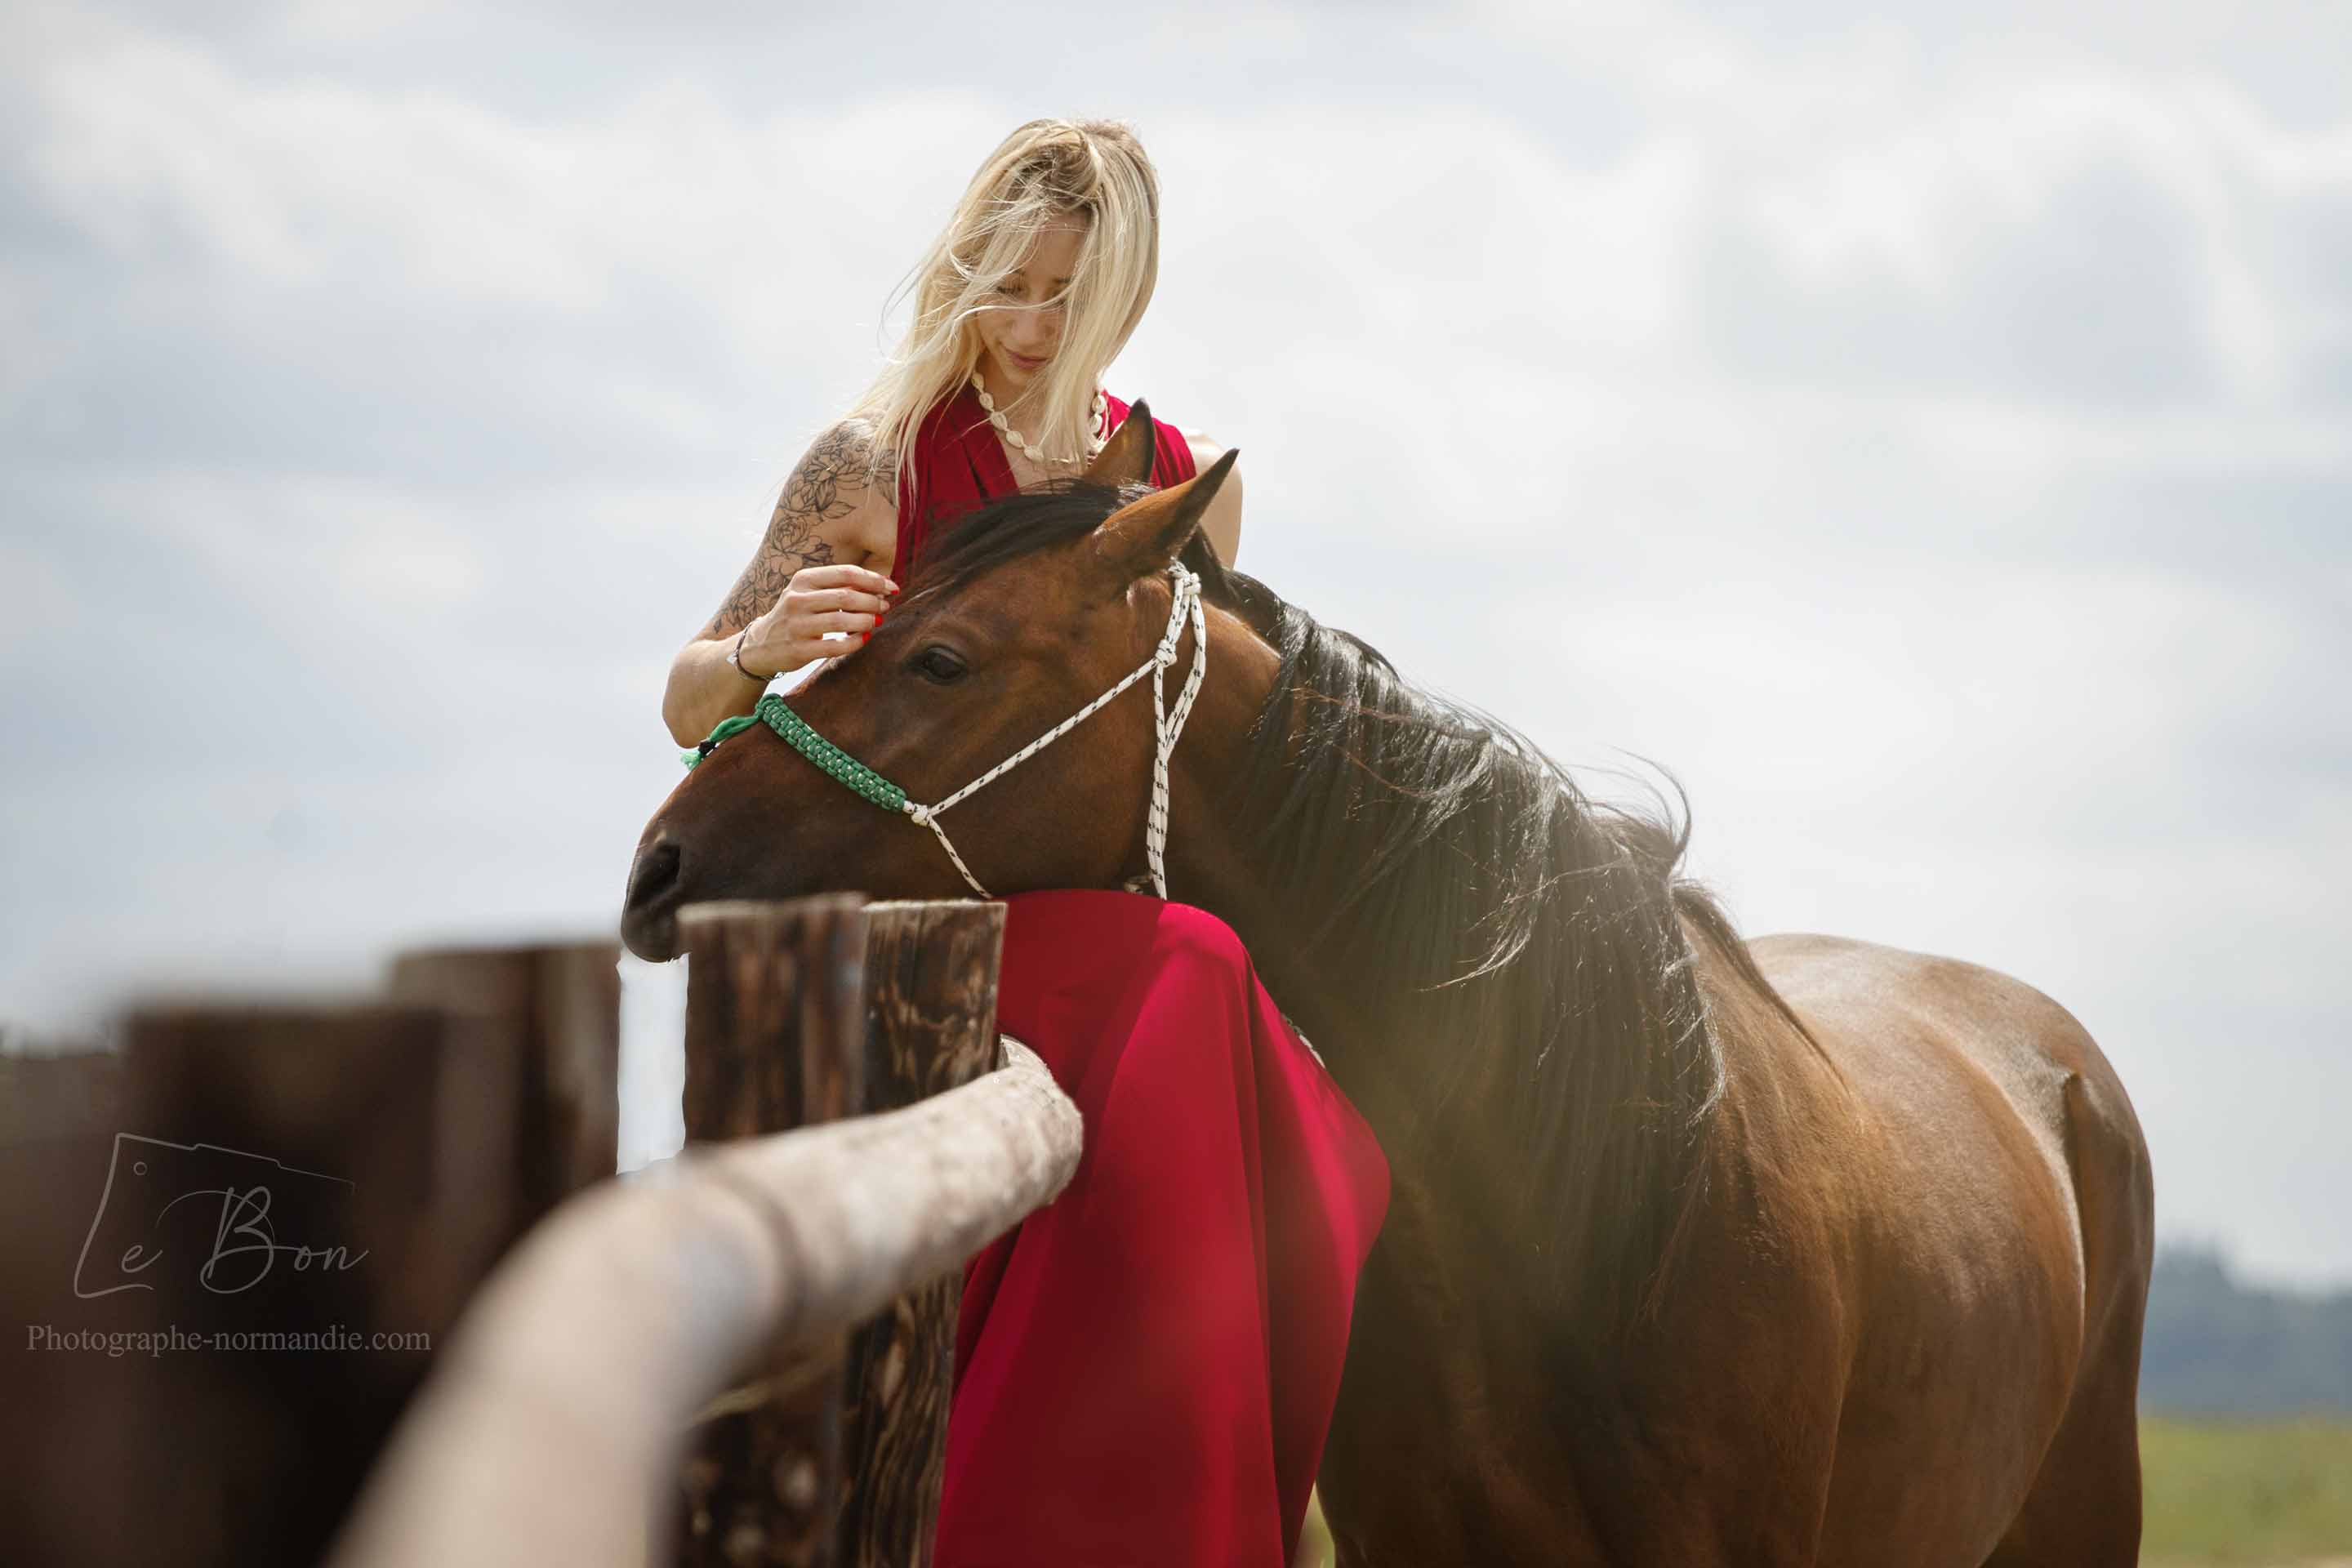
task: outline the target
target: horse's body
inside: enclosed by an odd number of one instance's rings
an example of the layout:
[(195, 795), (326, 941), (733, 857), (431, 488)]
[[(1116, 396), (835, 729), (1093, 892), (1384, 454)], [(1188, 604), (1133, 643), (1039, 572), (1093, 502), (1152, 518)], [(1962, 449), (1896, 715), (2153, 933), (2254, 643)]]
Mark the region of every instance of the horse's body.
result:
[(2140, 1318), (2149, 1258), (2148, 1172), (2128, 1102), (2093, 1043), (2061, 1008), (2012, 979), (1961, 963), (1828, 938), (1780, 936), (1754, 943), (1759, 964), (1823, 1047), (1817, 1051), (1717, 959), (1702, 959), (1703, 983), (1724, 1014), (1728, 1081), (1706, 1160), (1708, 1193), (1657, 1313), (1616, 1357), (1529, 1376), (1556, 1358), (1552, 1326), (1450, 1282), (1477, 1278), (1442, 1178), (1398, 1171), (1387, 1229), (1360, 1285), (1349, 1362), (1320, 1485), (1343, 1564), (1427, 1562), (1873, 1564), (2127, 1564), (2136, 1561), (2140, 1514), (2135, 1405)]
[[(1320, 1484), (1342, 1565), (1446, 1563), (1730, 1564), (2131, 1564), (2140, 1526), (2135, 1382), (2151, 1240), (2149, 1166), (2127, 1099), (2093, 1042), (2059, 1006), (2012, 979), (1958, 963), (1816, 936), (1741, 942), (1705, 891), (1674, 875), (1683, 843), (1652, 822), (1592, 805), (1517, 736), (1405, 689), (1381, 662), (1192, 550), (1211, 585), (1211, 675), (1177, 760), (1168, 870), (1176, 895), (1224, 917), (1381, 1136), (1393, 1173), (1390, 1218), (1363, 1277)], [(1002, 502), (928, 574), (869, 647), (800, 692), (793, 705), (817, 731), (926, 799), (940, 799), (1129, 669), (1167, 616), (1157, 571), (1182, 544), (1223, 468), (1116, 512), (1103, 491)], [(884, 897), (957, 896), (963, 885), (929, 834), (887, 819), (760, 730), (717, 750), (649, 826), (634, 870), (624, 931), (645, 956), (668, 955), (676, 908), (690, 899), (860, 888)], [(1150, 706), (1136, 694), (1108, 707), (1029, 773), (975, 795), (955, 839), (988, 887), (1117, 886), (1138, 858), (1151, 748)], [(1134, 459), (1116, 439), (1102, 466)]]

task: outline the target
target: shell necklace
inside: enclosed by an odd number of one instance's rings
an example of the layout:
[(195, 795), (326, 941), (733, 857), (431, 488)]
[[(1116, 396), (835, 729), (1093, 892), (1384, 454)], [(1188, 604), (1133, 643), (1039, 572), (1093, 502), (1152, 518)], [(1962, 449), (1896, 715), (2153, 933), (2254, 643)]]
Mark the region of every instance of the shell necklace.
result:
[[(1076, 458), (1049, 458), (1034, 445), (1012, 426), (1003, 413), (997, 409), (978, 372), (974, 369), (970, 377), (970, 383), (993, 427), (1032, 462), (1043, 466), (1048, 463), (1071, 464), (1080, 460)], [(1095, 391), (1093, 404), (1093, 428), (1087, 439), (1088, 460), (1099, 453), (1106, 442), (1108, 416), (1104, 390), (1098, 386)]]

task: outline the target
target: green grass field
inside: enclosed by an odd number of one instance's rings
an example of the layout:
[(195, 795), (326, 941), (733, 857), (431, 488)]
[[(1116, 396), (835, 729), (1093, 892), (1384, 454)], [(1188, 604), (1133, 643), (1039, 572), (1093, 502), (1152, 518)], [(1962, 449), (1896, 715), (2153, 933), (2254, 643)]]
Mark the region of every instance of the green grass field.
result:
[(2194, 1564), (2287, 1564), (2352, 1559), (2352, 1421), (2315, 1419), (2263, 1421), (2153, 1418), (2142, 1422), (2142, 1453), (2145, 1496), (2143, 1563), (2172, 1568)]
[[(2206, 1565), (2240, 1564), (2275, 1568), (2352, 1561), (2352, 1420), (2211, 1421), (2158, 1417), (2143, 1422), (2142, 1450), (2145, 1497), (2143, 1563), (2150, 1568), (2202, 1568)], [(1319, 1514), (1310, 1510), (1299, 1561), (1318, 1565), (1329, 1563), (1329, 1545)]]

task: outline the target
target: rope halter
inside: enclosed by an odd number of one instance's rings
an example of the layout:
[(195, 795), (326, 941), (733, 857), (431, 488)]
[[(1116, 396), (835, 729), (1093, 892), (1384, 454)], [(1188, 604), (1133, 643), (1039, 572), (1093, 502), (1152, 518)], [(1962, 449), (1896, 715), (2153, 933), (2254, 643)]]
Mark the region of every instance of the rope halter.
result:
[[(1054, 728), (941, 800), (929, 805), (910, 802), (905, 791), (817, 733), (775, 692), (762, 696), (752, 713), (723, 720), (698, 747), (680, 755), (690, 769), (723, 741), (761, 721), (831, 777), (873, 805), (903, 815), (932, 831), (967, 884), (982, 898), (991, 897), (961, 857), (939, 819), (944, 812), (1046, 748), (1145, 677), (1151, 677), (1156, 738), (1153, 774), (1147, 815), (1146, 847), (1150, 883), (1157, 896), (1167, 899), (1164, 860), (1169, 822), (1169, 763), (1205, 677), (1207, 662), (1205, 623), (1199, 576), (1179, 562), (1166, 568), (1174, 584), (1171, 614), (1161, 638), (1150, 659)], [(1193, 632), (1193, 655), (1173, 707), (1165, 701), (1164, 676), (1174, 666), (1187, 623)]]

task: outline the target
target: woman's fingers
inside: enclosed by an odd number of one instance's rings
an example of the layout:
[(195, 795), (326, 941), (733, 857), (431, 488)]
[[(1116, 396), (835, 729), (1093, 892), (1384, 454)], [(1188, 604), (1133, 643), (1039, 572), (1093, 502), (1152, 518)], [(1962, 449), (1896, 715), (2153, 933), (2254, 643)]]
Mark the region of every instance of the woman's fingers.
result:
[(851, 589), (866, 595), (877, 596), (898, 593), (898, 585), (887, 575), (864, 567), (843, 563), (803, 568), (794, 574), (787, 585), (789, 590)]
[(782, 617), (795, 624), (822, 614), (849, 612), (879, 617), (888, 607), (887, 599), (878, 595), (847, 588), (822, 588), (812, 590), (788, 590), (784, 596)]
[(794, 574), (774, 611), (775, 628), (782, 633), (782, 652), (795, 665), (838, 657), (861, 645), (865, 636), (879, 624), (898, 586), (889, 577), (864, 567), (839, 563), (804, 568)]
[(788, 625), (788, 635), (797, 639), (810, 638), (827, 632), (856, 633), (869, 630), (879, 622), (880, 616), (874, 614), (851, 611), (833, 611), (793, 616)]

